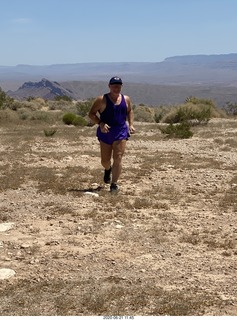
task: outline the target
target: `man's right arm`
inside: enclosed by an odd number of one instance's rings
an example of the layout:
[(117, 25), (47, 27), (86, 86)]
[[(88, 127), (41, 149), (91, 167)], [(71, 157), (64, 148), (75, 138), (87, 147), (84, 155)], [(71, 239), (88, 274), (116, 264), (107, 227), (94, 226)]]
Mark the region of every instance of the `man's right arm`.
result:
[(97, 113), (101, 108), (103, 104), (103, 96), (98, 96), (100, 97), (97, 97), (91, 108), (91, 109), (88, 114), (90, 119), (96, 124), (100, 124), (100, 119), (97, 115)]

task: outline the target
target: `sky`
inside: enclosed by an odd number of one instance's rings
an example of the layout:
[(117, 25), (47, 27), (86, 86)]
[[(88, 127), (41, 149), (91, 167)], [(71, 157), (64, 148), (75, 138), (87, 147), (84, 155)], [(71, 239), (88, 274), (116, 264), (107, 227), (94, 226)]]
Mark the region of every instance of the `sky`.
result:
[(98, 62), (159, 62), (170, 56), (204, 54), (220, 54), (237, 53), (237, 43), (236, 39), (237, 29), (237, 0), (0, 0), (0, 66), (14, 66), (19, 64), (40, 65)]

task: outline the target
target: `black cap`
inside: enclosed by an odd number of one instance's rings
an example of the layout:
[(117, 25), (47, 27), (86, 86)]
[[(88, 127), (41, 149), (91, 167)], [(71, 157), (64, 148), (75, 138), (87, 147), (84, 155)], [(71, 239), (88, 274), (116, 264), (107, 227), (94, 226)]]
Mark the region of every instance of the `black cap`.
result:
[(123, 84), (122, 79), (116, 76), (114, 77), (112, 77), (109, 82), (109, 85), (118, 84), (122, 85)]

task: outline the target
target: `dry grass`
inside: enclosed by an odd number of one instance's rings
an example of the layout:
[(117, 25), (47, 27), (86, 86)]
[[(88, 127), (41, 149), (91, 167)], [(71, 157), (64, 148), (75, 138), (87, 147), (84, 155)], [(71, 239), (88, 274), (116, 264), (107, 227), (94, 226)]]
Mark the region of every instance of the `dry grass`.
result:
[(13, 285), (9, 285), (5, 292), (0, 294), (0, 299), (5, 298), (5, 306), (14, 305), (14, 311), (9, 310), (6, 306), (2, 311), (5, 315), (16, 316), (35, 316), (37, 315), (46, 316), (50, 314), (56, 316), (63, 316), (104, 315), (113, 314), (114, 316), (135, 314), (140, 315), (144, 314), (160, 316), (164, 315), (173, 316), (178, 316), (203, 315), (205, 309), (211, 306), (225, 307), (225, 304), (218, 299), (218, 296), (214, 297), (194, 289), (186, 292), (180, 289), (167, 291), (153, 285), (154, 279), (148, 279), (145, 281), (135, 281), (131, 284), (125, 279), (118, 277), (106, 277), (99, 280), (93, 279), (84, 279), (79, 276), (79, 279), (72, 281), (51, 279), (50, 281), (37, 283), (24, 280), (19, 281)]

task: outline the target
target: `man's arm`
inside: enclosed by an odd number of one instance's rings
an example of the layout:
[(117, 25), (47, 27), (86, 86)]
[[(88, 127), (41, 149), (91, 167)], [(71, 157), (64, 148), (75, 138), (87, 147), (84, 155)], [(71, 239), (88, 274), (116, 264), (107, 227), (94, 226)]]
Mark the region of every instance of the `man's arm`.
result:
[(134, 119), (134, 113), (131, 106), (131, 101), (129, 97), (127, 95), (126, 97), (127, 109), (128, 113), (127, 118), (128, 118), (129, 128), (131, 134), (135, 133), (135, 129), (133, 125)]
[(100, 97), (97, 97), (90, 110), (88, 115), (91, 120), (96, 124), (100, 124), (100, 119), (97, 115), (97, 113), (101, 108), (101, 107), (103, 104), (103, 96), (98, 96)]
[(108, 124), (101, 122), (100, 118), (97, 116), (97, 112), (103, 110), (104, 104), (104, 100), (103, 96), (98, 96), (100, 97), (97, 97), (91, 108), (91, 109), (88, 115), (89, 117), (92, 121), (100, 126), (101, 132), (106, 133), (108, 133), (110, 128), (110, 127)]

